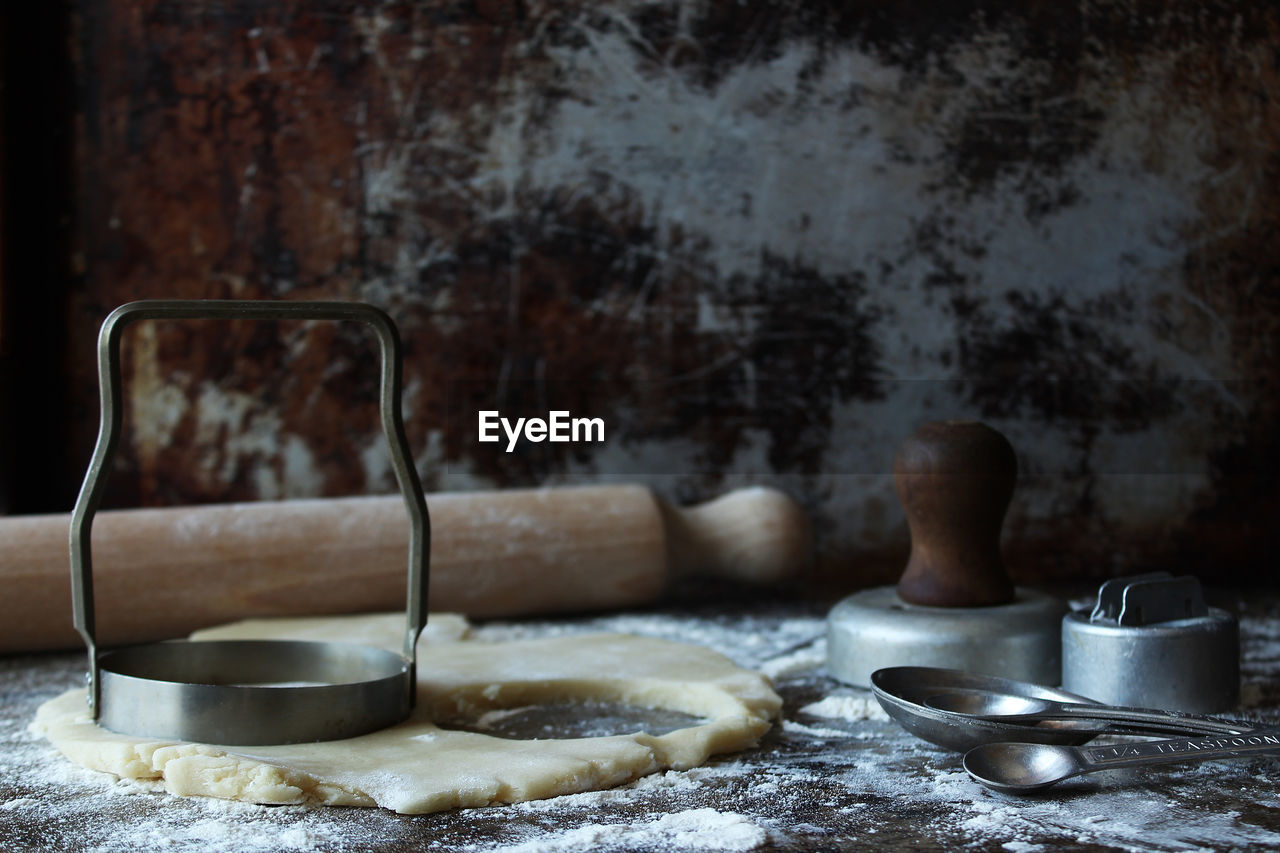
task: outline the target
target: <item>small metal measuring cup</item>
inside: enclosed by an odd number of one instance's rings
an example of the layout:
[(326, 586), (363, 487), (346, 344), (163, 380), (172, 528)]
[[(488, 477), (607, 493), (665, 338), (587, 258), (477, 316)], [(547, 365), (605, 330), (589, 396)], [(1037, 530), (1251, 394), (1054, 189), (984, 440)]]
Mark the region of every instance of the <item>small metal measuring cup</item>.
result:
[[(235, 745), (302, 743), (351, 737), (401, 722), (412, 711), (416, 692), (416, 644), (427, 617), (429, 523), (423, 491), (413, 463), (401, 416), (401, 349), (398, 331), (389, 316), (371, 305), (349, 302), (152, 300), (124, 304), (108, 315), (97, 339), (101, 418), (97, 443), (71, 518), (70, 546), (74, 624), (86, 643), (89, 658), (88, 701), (94, 720), (107, 729), (134, 736)], [(134, 322), (157, 319), (231, 319), (356, 321), (370, 326), (378, 337), (381, 354), (380, 413), (392, 465), (410, 517), (405, 641), (401, 654), (355, 644), (283, 641), (169, 641), (100, 652), (96, 643), (90, 531), (118, 440), (122, 410), (119, 348), (122, 331)]]

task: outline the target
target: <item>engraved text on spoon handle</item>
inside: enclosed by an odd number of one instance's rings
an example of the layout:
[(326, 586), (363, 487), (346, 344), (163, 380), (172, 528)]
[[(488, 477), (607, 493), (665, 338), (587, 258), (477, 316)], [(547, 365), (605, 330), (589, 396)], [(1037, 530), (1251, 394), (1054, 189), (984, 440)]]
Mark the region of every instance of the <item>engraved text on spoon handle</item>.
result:
[(1233, 757), (1252, 753), (1261, 754), (1273, 753), (1280, 754), (1280, 730), (1261, 729), (1241, 734), (1163, 740), (1098, 747), (1078, 748), (1079, 753), (1089, 765), (1123, 766), (1181, 760), (1211, 759), (1217, 757)]

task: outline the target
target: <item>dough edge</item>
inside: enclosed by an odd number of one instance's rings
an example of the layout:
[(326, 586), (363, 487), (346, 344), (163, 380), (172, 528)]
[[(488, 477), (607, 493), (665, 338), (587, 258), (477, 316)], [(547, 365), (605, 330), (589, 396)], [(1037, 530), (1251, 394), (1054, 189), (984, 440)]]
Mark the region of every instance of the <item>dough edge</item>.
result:
[[(409, 721), (347, 741), (272, 747), (233, 747), (148, 740), (104, 731), (90, 720), (82, 689), (71, 690), (42, 705), (32, 726), (76, 764), (122, 778), (157, 784), (178, 796), (205, 796), (256, 803), (383, 807), (410, 814), (524, 801), (609, 788), (664, 769), (688, 769), (712, 757), (754, 746), (780, 712), (782, 702), (765, 678), (706, 648), (645, 637), (609, 634), (575, 635), (496, 642), (465, 640), (466, 622), (453, 615), (432, 615), (435, 625), (419, 646), (419, 704)], [(707, 718), (707, 722), (658, 736), (640, 733), (594, 738), (518, 741), (436, 727), (429, 719), (468, 716), (493, 710), (559, 700), (603, 700), (680, 711)], [(378, 614), (320, 620), (254, 620), (197, 633), (192, 639), (256, 638), (354, 640), (396, 648), (402, 635), (403, 615)]]

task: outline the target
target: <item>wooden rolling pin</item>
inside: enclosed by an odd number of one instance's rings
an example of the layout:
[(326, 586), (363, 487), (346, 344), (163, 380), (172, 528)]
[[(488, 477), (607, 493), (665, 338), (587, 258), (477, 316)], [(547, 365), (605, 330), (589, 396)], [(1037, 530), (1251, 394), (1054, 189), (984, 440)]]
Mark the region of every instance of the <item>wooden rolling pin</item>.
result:
[[(769, 488), (747, 488), (691, 508), (673, 509), (642, 486), (620, 486), (428, 495), (431, 524), (430, 608), (486, 617), (618, 608), (652, 603), (675, 577), (697, 573), (767, 584), (799, 570), (812, 558), (811, 530), (805, 513), (790, 497)], [(104, 511), (95, 517), (93, 535), (94, 580), (99, 641), (110, 644), (183, 636), (197, 628), (248, 617), (390, 610), (404, 608), (407, 561), (408, 518), (401, 496), (248, 503), (201, 507)], [(81, 646), (71, 622), (68, 515), (0, 517), (0, 652)]]

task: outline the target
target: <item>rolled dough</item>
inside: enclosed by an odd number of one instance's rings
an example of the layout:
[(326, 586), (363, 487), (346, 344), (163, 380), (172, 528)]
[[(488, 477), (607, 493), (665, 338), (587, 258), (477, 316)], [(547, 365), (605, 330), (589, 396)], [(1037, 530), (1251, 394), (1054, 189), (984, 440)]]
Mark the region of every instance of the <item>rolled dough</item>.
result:
[[(629, 635), (597, 634), (492, 642), (465, 639), (467, 624), (459, 616), (433, 615), (419, 647), (418, 701), (412, 718), (399, 725), (349, 740), (287, 746), (233, 747), (140, 739), (103, 730), (88, 717), (83, 689), (71, 690), (40, 707), (34, 726), (73, 762), (127, 779), (156, 781), (173, 794), (206, 796), (270, 804), (303, 803), (352, 806), (382, 806), (405, 814), (524, 801), (611, 787), (666, 768), (684, 769), (704, 762), (709, 756), (753, 746), (778, 714), (782, 703), (766, 679), (705, 648)], [(473, 719), (491, 710), (565, 701), (603, 701), (678, 711), (702, 718), (702, 723), (657, 736), (641, 732), (593, 738), (514, 740), (438, 727), (432, 720)], [(248, 621), (197, 633), (193, 639), (319, 639), (367, 643), (397, 650), (404, 626), (401, 613), (368, 616)]]

